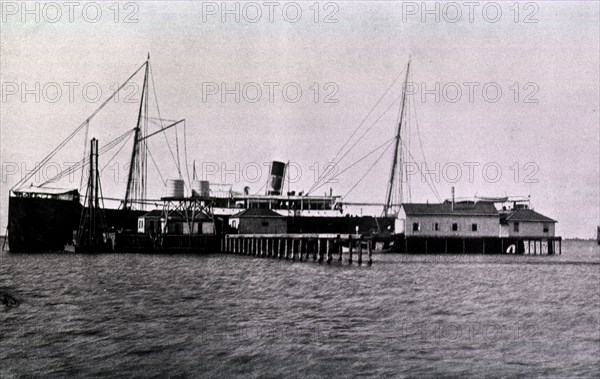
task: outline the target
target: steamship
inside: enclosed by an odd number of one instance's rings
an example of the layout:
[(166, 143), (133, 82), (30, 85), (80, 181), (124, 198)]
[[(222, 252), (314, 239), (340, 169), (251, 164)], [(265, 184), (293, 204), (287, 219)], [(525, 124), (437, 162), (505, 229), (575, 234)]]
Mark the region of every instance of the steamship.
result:
[[(232, 230), (229, 219), (247, 209), (268, 209), (287, 219), (288, 233), (352, 233), (359, 229), (362, 233), (388, 231), (393, 227), (394, 217), (351, 217), (345, 214), (340, 196), (316, 196), (284, 190), (286, 163), (273, 161), (265, 194), (250, 194), (248, 187), (242, 193), (212, 189), (210, 183), (189, 178), (185, 182), (178, 166), (180, 179), (170, 179), (165, 182), (167, 194), (159, 199), (149, 199), (147, 195), (148, 139), (163, 134), (168, 130), (185, 124), (185, 120), (178, 121), (159, 119), (159, 129), (150, 133), (148, 126), (152, 119), (148, 114), (150, 92), (149, 87), (152, 80), (149, 58), (107, 99), (31, 172), (10, 189), (7, 231), (10, 252), (35, 252), (71, 250), (82, 251), (129, 250), (208, 251), (217, 247), (219, 236)], [(135, 127), (99, 148), (98, 140), (92, 139), (84, 151), (84, 158), (77, 164), (39, 185), (27, 184), (34, 175), (77, 135), (84, 131), (87, 139), (88, 127), (95, 117), (136, 75), (143, 71), (144, 75), (140, 104)], [(133, 135), (133, 143), (125, 193), (118, 201), (118, 207), (112, 208), (104, 206), (99, 163), (99, 157), (118, 147), (123, 147)], [(53, 183), (81, 169), (88, 169), (87, 186), (84, 193), (77, 189), (56, 188)]]

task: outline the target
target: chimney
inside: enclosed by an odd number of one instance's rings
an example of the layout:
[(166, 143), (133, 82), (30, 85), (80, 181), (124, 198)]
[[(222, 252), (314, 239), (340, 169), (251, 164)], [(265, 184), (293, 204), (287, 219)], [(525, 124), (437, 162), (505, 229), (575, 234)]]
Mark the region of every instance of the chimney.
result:
[(284, 177), (286, 166), (284, 162), (273, 161), (271, 165), (271, 173), (268, 184), (266, 194), (269, 195), (281, 195), (283, 189), (284, 181)]
[(455, 187), (452, 187), (451, 191), (452, 195), (451, 202), (451, 210), (454, 211), (455, 197)]

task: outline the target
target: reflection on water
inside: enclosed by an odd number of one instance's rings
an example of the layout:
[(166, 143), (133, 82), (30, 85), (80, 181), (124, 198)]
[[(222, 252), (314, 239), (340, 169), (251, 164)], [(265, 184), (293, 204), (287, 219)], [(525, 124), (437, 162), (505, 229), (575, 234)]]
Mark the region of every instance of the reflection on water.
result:
[(4, 252), (0, 257), (0, 287), (23, 302), (17, 308), (0, 308), (0, 377), (27, 375), (129, 376), (142, 374), (220, 377), (324, 376), (345, 377), (352, 375), (387, 376), (483, 375), (496, 373), (508, 376), (600, 377), (599, 287), (600, 251), (593, 242), (564, 241), (562, 256), (505, 256), (375, 255), (373, 267), (335, 263), (331, 265), (239, 256), (96, 255), (11, 255)]

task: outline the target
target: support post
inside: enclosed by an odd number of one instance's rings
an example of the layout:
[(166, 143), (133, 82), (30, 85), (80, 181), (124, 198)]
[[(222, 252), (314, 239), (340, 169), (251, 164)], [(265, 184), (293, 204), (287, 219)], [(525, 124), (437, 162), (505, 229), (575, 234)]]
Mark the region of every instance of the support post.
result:
[(317, 241), (317, 248), (318, 262), (321, 263), (322, 263), (323, 259), (323, 253), (322, 249), (323, 247), (321, 242), (321, 238), (318, 238)]
[(359, 240), (358, 241), (358, 264), (361, 265), (362, 263), (363, 244), (363, 240), (364, 236), (362, 235), (361, 235)]
[(293, 262), (295, 259), (295, 241), (293, 238), (291, 241), (291, 258)]
[(339, 234), (338, 233), (336, 240), (336, 245), (339, 252), (339, 257), (338, 261), (341, 262), (342, 262), (343, 249), (342, 242), (342, 241)]
[(327, 240), (327, 264), (330, 264), (332, 260), (332, 240), (328, 239)]
[(348, 263), (352, 263), (353, 245), (352, 235), (350, 235), (349, 238), (349, 258)]
[(368, 264), (371, 265), (372, 265), (372, 255), (373, 245), (372, 247), (373, 240), (369, 239), (367, 244), (368, 252)]

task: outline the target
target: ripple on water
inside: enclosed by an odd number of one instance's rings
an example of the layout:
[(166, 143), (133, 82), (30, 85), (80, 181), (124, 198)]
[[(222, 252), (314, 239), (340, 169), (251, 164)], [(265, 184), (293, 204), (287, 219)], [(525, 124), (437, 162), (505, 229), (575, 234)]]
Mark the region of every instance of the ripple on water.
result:
[(234, 256), (99, 255), (95, 256), (53, 255), (20, 256), (3, 253), (0, 269), (0, 287), (23, 301), (19, 307), (0, 310), (1, 359), (0, 376), (138, 376), (143, 373), (160, 376), (255, 377), (290, 376), (294, 377), (403, 376), (509, 376), (600, 377), (600, 338), (598, 332), (600, 252), (597, 245), (565, 241), (562, 257), (511, 257), (501, 256), (471, 257), (374, 255), (374, 266), (325, 265)]

